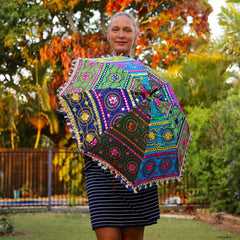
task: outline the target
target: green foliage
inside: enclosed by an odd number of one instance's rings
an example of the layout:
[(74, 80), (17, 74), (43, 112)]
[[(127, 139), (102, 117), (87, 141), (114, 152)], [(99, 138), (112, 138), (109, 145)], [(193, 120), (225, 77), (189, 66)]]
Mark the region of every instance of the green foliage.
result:
[(225, 34), (221, 37), (219, 47), (226, 58), (228, 58), (231, 62), (232, 66), (236, 65), (240, 68), (240, 62), (239, 58), (240, 54), (239, 48), (240, 42), (240, 5), (239, 7), (240, 1), (236, 0), (235, 1), (231, 0), (227, 2), (227, 7), (222, 7), (222, 11), (219, 15), (219, 24), (223, 27)]
[(1, 209), (0, 210), (0, 234), (8, 233), (12, 233), (14, 228), (13, 220), (12, 217), (13, 211), (12, 211), (8, 208), (7, 210)]
[[(59, 77), (63, 75), (63, 66), (58, 62), (51, 67), (40, 64), (40, 49), (49, 44), (53, 36), (59, 36), (59, 40), (63, 45), (56, 43), (50, 51), (63, 53), (66, 49), (68, 54), (73, 51), (64, 37), (69, 36), (78, 31), (79, 35), (76, 46), (80, 46), (78, 55), (89, 46), (96, 50), (96, 54), (106, 50), (103, 38), (91, 38), (104, 31), (109, 17), (105, 12), (107, 1), (70, 1), (52, 0), (46, 1), (24, 0), (14, 0), (8, 1), (0, 0), (0, 110), (0, 135), (0, 147), (33, 147), (32, 143), (37, 139), (35, 146), (44, 146), (38, 143), (45, 135), (49, 140), (44, 140), (53, 144), (65, 145), (69, 144), (68, 134), (66, 134), (63, 118), (56, 114), (57, 103), (56, 103), (53, 80), (51, 78), (56, 68), (59, 73)], [(230, 85), (225, 83), (230, 74), (226, 71), (229, 66), (235, 65), (240, 66), (239, 56), (240, 22), (240, 15), (238, 7), (239, 0), (232, 1), (227, 8), (223, 8), (219, 19), (226, 33), (218, 44), (218, 51), (212, 54), (210, 47), (198, 50), (199, 46), (190, 44), (194, 54), (190, 55), (178, 69), (177, 74), (165, 77), (170, 81), (182, 107), (189, 112), (189, 120), (194, 138), (189, 148), (188, 157), (189, 170), (198, 178), (203, 194), (211, 200), (215, 209), (233, 212), (239, 212), (239, 148), (239, 93), (232, 92), (227, 99), (217, 102), (226, 97), (226, 92)], [(134, 9), (148, 29), (145, 34), (141, 34), (143, 46), (147, 46), (145, 59), (148, 64), (152, 62), (152, 46), (159, 47), (157, 57), (163, 56), (167, 46), (174, 50), (172, 57), (179, 53), (176, 47), (185, 31), (183, 27), (190, 19), (194, 20), (190, 26), (190, 37), (201, 32), (200, 19), (204, 20), (204, 25), (207, 26), (207, 15), (212, 11), (205, 1), (188, 1), (187, 5), (192, 5), (187, 11), (183, 10), (185, 5), (178, 7), (175, 1), (165, 1), (161, 4), (157, 4), (153, 11), (146, 11), (151, 5), (132, 2), (128, 7)], [(75, 176), (72, 170), (81, 173), (82, 165), (75, 158), (67, 157), (56, 164), (62, 168), (62, 180), (67, 181), (73, 194), (80, 190), (76, 187), (79, 182), (75, 182)], [(163, 25), (151, 18), (157, 16), (156, 20), (170, 20), (171, 24)], [(93, 23), (89, 23), (96, 12), (100, 13), (100, 17), (95, 16), (97, 20)], [(123, 4), (127, 1), (115, 1), (114, 4)], [(164, 10), (170, 10), (170, 14), (163, 15)], [(180, 58), (186, 56), (185, 52), (180, 52)], [(160, 61), (159, 66), (163, 64), (163, 60), (155, 59), (156, 62)], [(201, 15), (201, 6), (206, 10), (202, 12), (206, 16)], [(60, 79), (56, 78), (56, 83), (61, 84)], [(197, 19), (190, 17), (193, 12)], [(171, 5), (176, 7), (171, 13)], [(35, 137), (37, 129), (39, 137)], [(166, 30), (174, 27), (170, 32)], [(40, 138), (40, 131), (44, 132)], [(206, 39), (208, 34), (204, 32)]]
[[(51, 98), (53, 94), (49, 92), (48, 86), (49, 82), (47, 71), (47, 66), (42, 66), (38, 60), (39, 56), (39, 51), (52, 36), (52, 20), (53, 16), (49, 10), (45, 8), (42, 1), (36, 3), (36, 1), (18, 0), (4, 1), (0, 0), (0, 17), (1, 21), (0, 26), (0, 52), (1, 56), (0, 61), (0, 88), (5, 89), (6, 93), (3, 95), (0, 94), (0, 112), (4, 112), (0, 118), (0, 128), (3, 147), (34, 147), (33, 142), (23, 146), (27, 141), (21, 141), (22, 136), (31, 138), (34, 135), (38, 134), (36, 140), (35, 147), (37, 147), (40, 136), (40, 131), (48, 125), (49, 129), (48, 135), (52, 135), (58, 133), (59, 129), (57, 114), (54, 108), (51, 104)], [(35, 120), (41, 122), (42, 127), (40, 130), (40, 124), (32, 124)], [(37, 131), (31, 131), (31, 124), (36, 127)], [(13, 97), (8, 96), (12, 93)]]
[(207, 51), (212, 51), (210, 46), (205, 48), (205, 52), (201, 53), (196, 53), (188, 56), (183, 64), (171, 68), (168, 73), (165, 74), (165, 78), (170, 81), (173, 87), (174, 91), (177, 96), (181, 106), (184, 107), (189, 105), (191, 106), (200, 105), (203, 107), (208, 107), (215, 101), (219, 100), (221, 96), (225, 94), (225, 92), (228, 87), (226, 80), (228, 78), (228, 74), (226, 70), (229, 65), (229, 63), (217, 53), (207, 53)]
[(68, 191), (69, 199), (68, 204), (72, 206), (75, 202), (77, 196), (86, 196), (86, 194), (85, 179), (83, 174), (84, 164), (84, 160), (83, 156), (76, 152), (68, 152), (65, 150), (60, 150), (60, 153), (54, 157), (53, 162), (54, 166), (58, 166), (62, 169), (59, 172), (59, 177), (60, 181), (64, 181), (68, 183), (69, 193)]
[(187, 109), (191, 132), (194, 138), (189, 147), (188, 154), (188, 160), (187, 164), (189, 169), (195, 177), (197, 177), (199, 186), (204, 189), (204, 193), (211, 203), (213, 208), (217, 211), (225, 211), (231, 213), (240, 213), (240, 186), (239, 182), (240, 168), (240, 106), (240, 92), (229, 91), (229, 95), (226, 100), (219, 101), (213, 104), (211, 108), (189, 107)]
[[(0, 74), (0, 87), (17, 90), (21, 96), (20, 104), (26, 108), (19, 112), (20, 119), (9, 119), (11, 115), (4, 116), (6, 123), (10, 122), (16, 128), (10, 133), (5, 131), (1, 133), (2, 147), (33, 147), (29, 140), (22, 140), (23, 136), (28, 139), (36, 137), (35, 147), (39, 147), (39, 136), (43, 133), (58, 145), (64, 141), (65, 127), (59, 128), (60, 117), (56, 113), (57, 106), (55, 95), (56, 88), (65, 80), (70, 69), (71, 59), (63, 57), (72, 55), (84, 57), (86, 53), (91, 57), (108, 54), (110, 50), (104, 35), (110, 14), (115, 11), (127, 9), (135, 14), (139, 19), (139, 23), (145, 31), (147, 25), (149, 30), (145, 34), (141, 33), (139, 37), (143, 37), (143, 41), (139, 41), (147, 48), (148, 65), (154, 60), (149, 57), (149, 51), (153, 53), (152, 46), (159, 47), (166, 44), (166, 38), (173, 38), (171, 45), (162, 48), (162, 52), (168, 49), (172, 52), (172, 58), (178, 55), (182, 60), (192, 46), (192, 41), (204, 38), (204, 42), (209, 38), (207, 17), (212, 10), (209, 4), (202, 0), (176, 4), (176, 1), (164, 1), (159, 5), (157, 0), (152, 3), (145, 1), (86, 1), (75, 0), (71, 1), (53, 0), (44, 1), (28, 0), (12, 0), (8, 1), (0, 0)], [(39, 63), (41, 50), (50, 44), (52, 48), (49, 53), (54, 55), (58, 61), (50, 66), (43, 66)], [(53, 45), (51, 40), (57, 36), (60, 41)], [(189, 26), (189, 33), (185, 31), (183, 26)], [(151, 26), (151, 22), (160, 22), (155, 26)], [(74, 47), (69, 44), (71, 39), (74, 43)], [(59, 51), (59, 57), (53, 54)], [(164, 52), (165, 59), (169, 53)], [(150, 17), (154, 17), (156, 21), (152, 21)], [(60, 77), (53, 81), (54, 76)], [(163, 24), (162, 20), (170, 22)], [(45, 58), (50, 60), (47, 53)], [(164, 14), (167, 10), (170, 14)], [(0, 113), (4, 112), (0, 107)], [(162, 44), (158, 45), (160, 39)], [(146, 22), (141, 24), (141, 20)]]

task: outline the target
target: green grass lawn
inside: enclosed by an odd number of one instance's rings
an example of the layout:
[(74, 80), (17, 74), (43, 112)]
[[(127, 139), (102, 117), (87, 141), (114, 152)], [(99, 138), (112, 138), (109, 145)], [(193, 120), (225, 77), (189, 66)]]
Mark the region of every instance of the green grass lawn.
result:
[[(1, 237), (5, 240), (22, 240), (20, 239), (29, 240), (96, 240), (95, 235), (91, 228), (90, 219), (88, 214), (80, 214), (76, 213), (72, 214), (60, 213), (35, 213), (33, 214), (17, 214), (13, 216), (14, 224), (14, 232), (30, 233), (24, 236), (9, 236)], [(209, 225), (204, 223), (186, 219), (175, 219), (162, 217), (159, 221), (158, 224), (146, 227), (144, 240), (216, 240), (223, 239), (240, 240), (240, 236), (235, 235), (231, 233), (214, 229)]]

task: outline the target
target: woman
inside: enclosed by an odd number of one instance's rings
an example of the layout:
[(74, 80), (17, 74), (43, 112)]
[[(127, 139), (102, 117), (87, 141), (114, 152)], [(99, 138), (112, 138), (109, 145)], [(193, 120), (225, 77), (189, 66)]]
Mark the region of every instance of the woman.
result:
[[(125, 188), (118, 180), (114, 179), (113, 175), (109, 172), (104, 171), (92, 161), (89, 157), (86, 162), (85, 170), (87, 183), (87, 189), (92, 227), (96, 234), (98, 240), (143, 240), (144, 230), (144, 226), (150, 225), (156, 223), (159, 216), (158, 194), (157, 187), (153, 187), (148, 189), (139, 191), (139, 193), (134, 193)], [(112, 54), (115, 55), (122, 54), (128, 56), (132, 56), (132, 50), (138, 35), (138, 30), (133, 17), (127, 13), (121, 12), (114, 15), (109, 26), (107, 33), (107, 38), (112, 49)]]

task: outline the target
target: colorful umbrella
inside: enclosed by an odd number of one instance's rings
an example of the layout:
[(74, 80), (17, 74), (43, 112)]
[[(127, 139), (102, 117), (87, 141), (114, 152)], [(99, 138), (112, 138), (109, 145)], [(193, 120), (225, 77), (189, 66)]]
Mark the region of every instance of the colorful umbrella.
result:
[(148, 67), (134, 59), (122, 56), (92, 59), (75, 59), (69, 79), (58, 91), (58, 95), (63, 111), (66, 115), (73, 136), (76, 140), (78, 149), (91, 157), (104, 169), (108, 169), (123, 182), (126, 187), (135, 191), (157, 184), (167, 183), (171, 179), (180, 179), (182, 175), (185, 156), (190, 137), (189, 127), (186, 118), (172, 89), (170, 84)]

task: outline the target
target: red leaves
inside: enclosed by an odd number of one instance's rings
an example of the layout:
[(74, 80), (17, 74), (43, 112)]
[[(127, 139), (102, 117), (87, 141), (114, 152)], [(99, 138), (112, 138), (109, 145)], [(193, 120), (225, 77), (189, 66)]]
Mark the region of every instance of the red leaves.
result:
[[(73, 59), (77, 57), (85, 58), (98, 57), (105, 54), (109, 54), (109, 45), (100, 33), (90, 34), (83, 37), (80, 33), (76, 33), (69, 37), (64, 37), (63, 39), (58, 36), (57, 37), (53, 37), (50, 44), (43, 47), (40, 51), (41, 62), (50, 62), (52, 67), (53, 75), (52, 73), (53, 79), (49, 85), (50, 90), (54, 93), (56, 89), (66, 81), (71, 70), (71, 64)], [(56, 100), (53, 93), (51, 99), (52, 106), (56, 107)]]
[(188, 55), (191, 51), (191, 47), (194, 41), (191, 37), (185, 36), (181, 39), (175, 38), (170, 38), (170, 37), (166, 39), (166, 44), (162, 44), (161, 46), (154, 48), (154, 50), (156, 53), (152, 58), (153, 63), (152, 64), (153, 68), (157, 67), (161, 63), (162, 66), (169, 66), (175, 64), (178, 60), (180, 56)]
[[(152, 67), (158, 66), (160, 64), (166, 67), (180, 60), (190, 52), (193, 44), (201, 38), (206, 40), (209, 36), (208, 15), (211, 11), (211, 6), (201, 0), (181, 0), (177, 1), (173, 0), (168, 1), (164, 0), (160, 1), (154, 0), (145, 1), (147, 0), (137, 0), (133, 1), (129, 0), (108, 0), (106, 4), (106, 13), (111, 15), (115, 12), (123, 10), (131, 4), (135, 4), (137, 8), (139, 17), (145, 17), (148, 13), (152, 16), (139, 23), (141, 34), (137, 43), (138, 45), (137, 54), (144, 53), (145, 50), (151, 50), (153, 54), (153, 62)], [(102, 35), (99, 32), (94, 34), (90, 33), (86, 36), (82, 37), (80, 33), (78, 33), (68, 38), (60, 39), (58, 36), (52, 39), (51, 45), (41, 50), (41, 56), (42, 60), (49, 60), (53, 63), (61, 59), (64, 69), (68, 69), (69, 62), (75, 57), (97, 57), (103, 54), (109, 53), (108, 45)], [(63, 3), (65, 0), (57, 0)], [(88, 0), (89, 3), (96, 0)], [(78, 1), (72, 1), (75, 3)]]
[[(116, 12), (122, 11), (128, 6), (132, 3), (132, 0), (109, 0), (107, 1), (106, 10), (106, 14), (107, 12), (110, 16), (114, 15), (112, 14)], [(138, 0), (134, 2), (139, 2), (139, 0)]]
[[(129, 0), (106, 0), (106, 13), (111, 15), (115, 12), (124, 10), (131, 4), (135, 4), (137, 14), (139, 19), (140, 36), (137, 42), (137, 46), (136, 55), (145, 54), (147, 59), (152, 56), (152, 67), (154, 68), (158, 66), (166, 68), (171, 65), (181, 61), (188, 54), (193, 50), (193, 44), (201, 38), (205, 40), (209, 37), (208, 14), (212, 11), (211, 6), (201, 0), (181, 0), (177, 1), (173, 0), (165, 1), (167, 0), (137, 0), (133, 1)], [(53, 37), (50, 44), (45, 46), (40, 51), (41, 61), (49, 61), (53, 69), (53, 81), (50, 88), (55, 89), (64, 82), (67, 78), (73, 58), (78, 57), (87, 57), (85, 58), (98, 57), (110, 53), (109, 45), (106, 40), (100, 32), (90, 33), (84, 36), (79, 32), (68, 37), (63, 38), (59, 37)], [(66, 7), (72, 7), (81, 0), (68, 1), (64, 0), (58, 0), (56, 1), (48, 1), (49, 6), (58, 2)], [(92, 2), (97, 0), (87, 0), (88, 3)], [(146, 18), (147, 14), (150, 17)]]
[(161, 1), (158, 6), (154, 5), (157, 1), (151, 1), (151, 6), (142, 6), (145, 10), (151, 8), (153, 12), (158, 8), (162, 6), (162, 10), (154, 17), (146, 19), (140, 23), (141, 35), (138, 43), (140, 46), (137, 51), (138, 54), (150, 49), (153, 54), (152, 61), (152, 67), (162, 66), (166, 68), (170, 65), (180, 62), (180, 61), (193, 50), (193, 44), (201, 39), (207, 40), (209, 36), (208, 15), (211, 11), (211, 6), (200, 0), (195, 1), (191, 0), (181, 0), (177, 1), (173, 0), (167, 1)]

